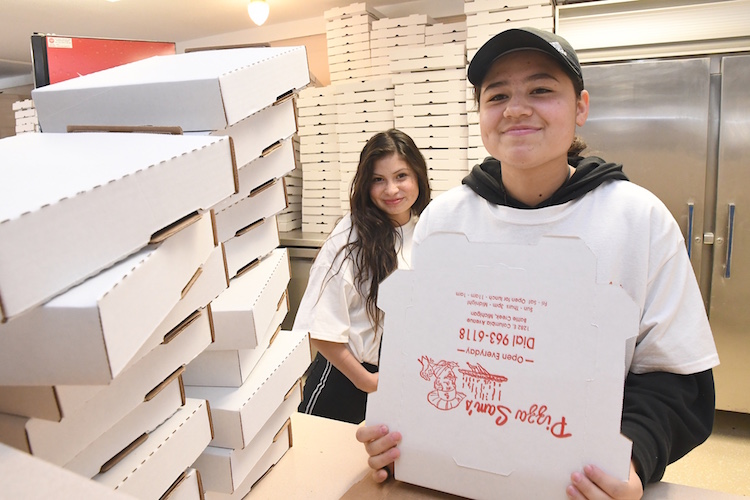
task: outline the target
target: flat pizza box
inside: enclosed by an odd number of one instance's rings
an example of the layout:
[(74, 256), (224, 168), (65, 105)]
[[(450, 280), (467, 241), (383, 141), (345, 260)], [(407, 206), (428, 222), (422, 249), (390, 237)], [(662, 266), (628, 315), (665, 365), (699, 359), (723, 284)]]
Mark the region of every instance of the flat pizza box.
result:
[(187, 291), (216, 245), (216, 235), (211, 214), (195, 215), (188, 225), (156, 245), (150, 245), (51, 300), (0, 326), (0, 383), (10, 385), (104, 385), (120, 374), (155, 330)]
[(202, 476), (206, 490), (230, 494), (237, 490), (258, 463), (266, 452), (278, 438), (280, 433), (286, 432), (292, 414), (297, 411), (297, 407), (302, 399), (301, 381), (297, 383), (289, 392), (283, 401), (264, 424), (249, 444), (243, 449), (231, 449), (208, 446), (193, 466), (202, 471)]
[(43, 132), (65, 132), (69, 125), (144, 126), (180, 126), (184, 132), (220, 130), (235, 124), (286, 96), (309, 85), (309, 71), (305, 46), (287, 47), (239, 48), (201, 51), (153, 57), (32, 90), (32, 95)]
[(199, 470), (190, 467), (185, 470), (165, 494), (158, 500), (204, 500), (204, 489), (202, 483), (201, 475)]
[(275, 215), (268, 218), (262, 218), (245, 227), (224, 243), (228, 273), (231, 279), (240, 276), (252, 269), (267, 255), (279, 247), (280, 241), (278, 226)]
[(185, 404), (185, 396), (181, 369), (177, 370), (149, 392), (141, 403), (118, 422), (108, 429), (72, 459), (63, 467), (84, 476), (91, 478), (110, 467), (132, 448), (146, 439), (147, 435), (168, 419), (181, 407)]
[(130, 413), (152, 393), (153, 389), (193, 359), (209, 345), (212, 339), (212, 332), (210, 315), (207, 309), (197, 313), (196, 317), (190, 318), (173, 332), (165, 343), (159, 346), (133, 366), (121, 374), (87, 401), (74, 414), (64, 417), (60, 422), (0, 414), (0, 441), (32, 454), (62, 467), (72, 460), (87, 447)]
[(234, 449), (241, 449), (248, 445), (308, 368), (311, 362), (311, 354), (309, 333), (300, 331), (282, 331), (271, 346), (266, 351), (246, 382), (240, 388), (233, 388), (198, 386), (186, 386), (186, 393), (189, 397), (206, 399), (210, 402), (214, 427), (214, 438), (210, 446)]
[(293, 445), (293, 434), (291, 420), (276, 436), (273, 442), (244, 480), (231, 494), (226, 494), (208, 490), (205, 493), (205, 500), (223, 500), (244, 499), (251, 491), (276, 464), (283, 458), (286, 453)]
[(3, 202), (0, 206), (0, 320), (6, 321), (50, 299), (147, 245), (158, 232), (195, 212), (208, 209), (237, 190), (236, 179), (237, 173), (231, 150), (231, 141), (226, 138), (137, 133), (78, 133), (74, 134), (24, 134), (0, 140), (0, 198)]
[(147, 439), (124, 457), (110, 469), (95, 476), (93, 480), (114, 490), (121, 491), (142, 499), (160, 498), (203, 451), (210, 441), (212, 436), (210, 411), (207, 401), (188, 398), (185, 404), (170, 418), (148, 435)]
[(217, 233), (218, 240), (223, 243), (234, 237), (238, 234), (242, 234), (246, 228), (257, 221), (269, 218), (281, 212), (287, 208), (287, 196), (283, 178), (269, 180), (259, 188), (254, 190), (245, 198), (238, 200), (233, 204), (215, 212)]
[(3, 488), (3, 496), (12, 499), (37, 500), (47, 500), (51, 498), (63, 500), (78, 500), (86, 498), (102, 500), (135, 500), (136, 497), (112, 489), (94, 482), (86, 478), (6, 445), (0, 443), (0, 482)]
[(291, 277), (289, 257), (287, 248), (277, 248), (259, 262), (257, 266), (240, 276), (231, 279), (229, 288), (213, 301), (212, 308), (214, 322), (215, 340), (210, 347), (211, 350), (244, 349), (252, 349), (264, 341), (263, 335), (267, 332), (276, 313), (285, 299), (285, 293)]
[(248, 378), (266, 350), (273, 342), (281, 330), (281, 326), (289, 310), (289, 300), (288, 292), (285, 292), (281, 300), (268, 328), (256, 347), (251, 349), (215, 350), (205, 350), (187, 365), (183, 378), (187, 385), (232, 387), (240, 387)]
[(433, 234), (413, 250), (411, 271), (397, 271), (381, 284), (378, 305), (385, 313), (378, 391), (368, 396), (367, 424), (383, 424), (402, 433), (401, 454), (394, 464), (397, 480), (471, 498), (496, 498), (499, 490), (510, 498), (562, 498), (571, 473), (593, 463), (621, 480), (628, 480), (632, 443), (620, 433), (623, 386), (635, 345), (640, 313), (635, 303), (618, 284), (596, 282), (596, 258), (579, 238), (542, 237), (538, 244), (471, 243), (462, 233)]

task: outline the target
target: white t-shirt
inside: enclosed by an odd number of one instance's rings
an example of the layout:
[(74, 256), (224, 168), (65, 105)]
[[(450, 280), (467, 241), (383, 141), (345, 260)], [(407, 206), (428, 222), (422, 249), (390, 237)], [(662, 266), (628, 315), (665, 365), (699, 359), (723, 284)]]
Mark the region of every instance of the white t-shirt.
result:
[[(375, 332), (366, 314), (365, 299), (359, 292), (354, 284), (354, 271), (351, 259), (343, 259), (343, 252), (337, 256), (338, 251), (349, 241), (351, 217), (347, 214), (336, 226), (321, 248), (311, 268), (307, 286), (296, 315), (293, 328), (308, 331), (313, 339), (341, 343), (348, 343), (349, 348), (358, 361), (377, 365), (382, 328)], [(414, 229), (418, 218), (414, 216), (411, 220), (401, 227), (403, 244), (397, 249), (399, 269), (409, 269)], [(352, 233), (352, 238), (357, 238), (356, 229)]]
[(605, 183), (579, 199), (560, 205), (536, 209), (519, 209), (491, 204), (465, 186), (454, 188), (433, 200), (422, 214), (414, 236), (415, 248), (432, 233), (449, 232), (466, 234), (470, 241), (521, 244), (534, 244), (547, 235), (572, 236), (581, 238), (594, 253), (597, 260), (597, 282), (620, 284), (640, 308), (641, 320), (630, 371), (637, 373), (664, 371), (680, 374), (696, 373), (716, 366), (719, 360), (696, 279), (688, 258), (683, 237), (675, 220), (660, 200), (650, 192), (630, 182), (615, 181)]

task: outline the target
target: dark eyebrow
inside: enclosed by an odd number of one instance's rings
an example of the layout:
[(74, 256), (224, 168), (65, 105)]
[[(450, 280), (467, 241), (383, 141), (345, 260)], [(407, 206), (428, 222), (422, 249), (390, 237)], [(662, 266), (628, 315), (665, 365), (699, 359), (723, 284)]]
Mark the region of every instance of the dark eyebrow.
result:
[[(555, 81), (559, 80), (551, 74), (542, 72), (540, 73), (532, 74), (523, 81), (530, 82), (541, 80), (545, 80), (550, 79)], [(503, 86), (507, 84), (507, 80), (501, 80), (493, 82), (483, 89), (483, 92), (491, 89), (497, 87)]]

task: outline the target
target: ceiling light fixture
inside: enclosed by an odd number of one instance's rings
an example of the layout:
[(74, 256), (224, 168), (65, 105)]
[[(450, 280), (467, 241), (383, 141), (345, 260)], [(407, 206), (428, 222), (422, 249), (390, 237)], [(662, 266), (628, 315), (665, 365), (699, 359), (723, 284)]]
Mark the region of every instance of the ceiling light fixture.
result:
[(266, 0), (252, 0), (248, 5), (248, 13), (253, 22), (260, 27), (267, 19), (269, 14), (270, 9), (268, 4)]

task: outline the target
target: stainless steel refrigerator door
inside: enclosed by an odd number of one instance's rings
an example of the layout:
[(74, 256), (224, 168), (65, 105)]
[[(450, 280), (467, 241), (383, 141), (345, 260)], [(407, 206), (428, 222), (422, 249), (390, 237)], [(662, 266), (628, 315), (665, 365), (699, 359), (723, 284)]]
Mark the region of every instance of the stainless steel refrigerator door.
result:
[(588, 121), (578, 132), (590, 146), (587, 154), (600, 156), (609, 161), (623, 164), (625, 173), (632, 181), (649, 189), (664, 202), (681, 227), (696, 275), (700, 284), (708, 142), (710, 75), (710, 61), (707, 57), (694, 59), (634, 62), (584, 66), (583, 71), (586, 89), (590, 92), (590, 111)]
[(720, 357), (721, 365), (715, 369), (717, 392), (717, 408), (750, 413), (750, 298), (750, 56), (727, 56), (722, 59), (722, 79), (716, 221), (712, 285), (709, 315)]

